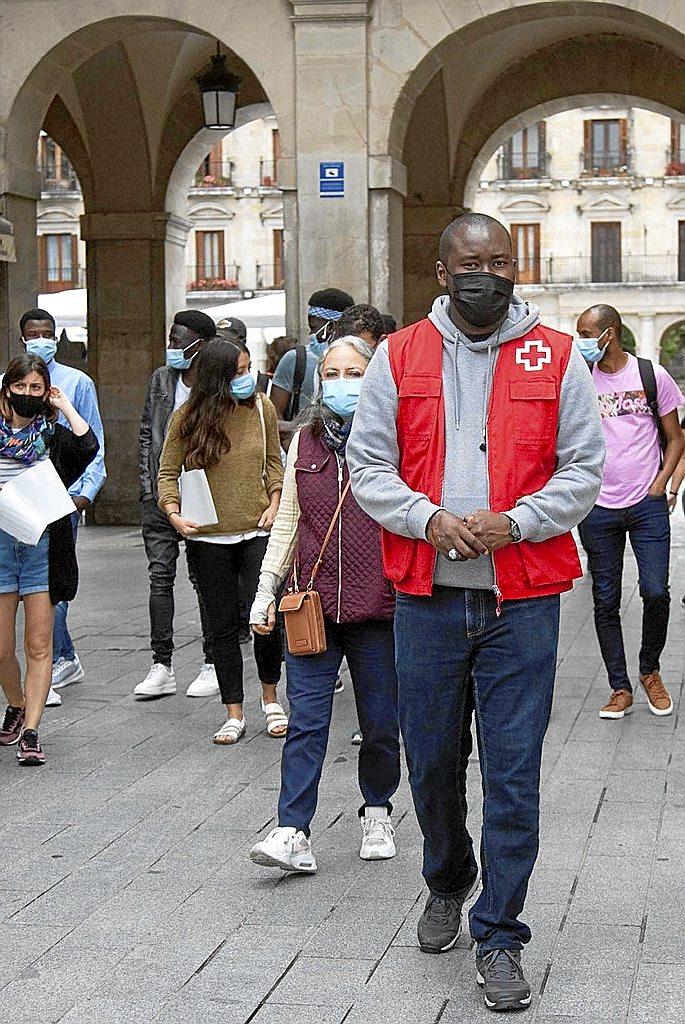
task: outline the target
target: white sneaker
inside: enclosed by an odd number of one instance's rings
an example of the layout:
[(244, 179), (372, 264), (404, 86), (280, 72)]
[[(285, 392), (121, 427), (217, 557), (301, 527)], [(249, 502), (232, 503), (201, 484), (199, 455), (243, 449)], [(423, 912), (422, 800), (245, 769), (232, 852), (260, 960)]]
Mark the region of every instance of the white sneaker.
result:
[(215, 669), (214, 664), (204, 663), (197, 677), (191, 682), (186, 691), (186, 696), (198, 698), (218, 695), (220, 691)]
[(176, 694), (177, 690), (173, 669), (168, 669), (164, 664), (154, 663), (145, 679), (134, 688), (133, 695), (139, 699), (146, 699)]
[(262, 866), (279, 868), (287, 872), (314, 873), (318, 870), (311, 846), (311, 840), (293, 827), (277, 827), (272, 830), (265, 839), (254, 845), (249, 853), (251, 861)]
[(60, 658), (53, 666), (52, 673), (52, 688), (58, 689), (73, 683), (79, 682), (84, 679), (85, 673), (81, 663), (79, 657), (75, 654), (73, 659)]
[(372, 807), (366, 807), (362, 823), (363, 833), (360, 851), (360, 858), (366, 860), (392, 859), (397, 854), (394, 839), (395, 832), (386, 808)]
[(60, 694), (52, 687), (50, 687), (46, 700), (45, 705), (47, 707), (53, 707), (62, 705), (62, 698)]

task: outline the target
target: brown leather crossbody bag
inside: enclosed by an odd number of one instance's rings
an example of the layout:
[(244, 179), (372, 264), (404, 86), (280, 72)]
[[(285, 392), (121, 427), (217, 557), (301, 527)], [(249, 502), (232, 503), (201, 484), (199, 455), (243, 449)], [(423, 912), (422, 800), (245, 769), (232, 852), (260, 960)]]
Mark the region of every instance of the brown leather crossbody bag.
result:
[(343, 504), (350, 487), (349, 479), (343, 490), (306, 588), (300, 592), (298, 586), (296, 573), (294, 577), (294, 590), (284, 595), (279, 605), (279, 611), (284, 614), (287, 641), (289, 654), (297, 656), (324, 653), (327, 648), (324, 619), (320, 595), (314, 588), (315, 579), (322, 563), (323, 557), (342, 509)]

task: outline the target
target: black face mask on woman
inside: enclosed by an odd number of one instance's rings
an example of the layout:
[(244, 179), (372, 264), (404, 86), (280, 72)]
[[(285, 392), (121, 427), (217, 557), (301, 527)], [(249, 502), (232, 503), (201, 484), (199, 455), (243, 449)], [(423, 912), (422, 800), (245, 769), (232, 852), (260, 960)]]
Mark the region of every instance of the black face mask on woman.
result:
[(451, 275), (454, 292), (450, 296), (461, 316), (473, 327), (485, 327), (501, 321), (506, 315), (513, 292), (514, 284), (512, 280), (487, 272), (465, 272)]
[(9, 390), (8, 395), (8, 400), (14, 412), (20, 417), (28, 419), (32, 419), (44, 411), (45, 407), (45, 400), (44, 396), (35, 396), (15, 393)]

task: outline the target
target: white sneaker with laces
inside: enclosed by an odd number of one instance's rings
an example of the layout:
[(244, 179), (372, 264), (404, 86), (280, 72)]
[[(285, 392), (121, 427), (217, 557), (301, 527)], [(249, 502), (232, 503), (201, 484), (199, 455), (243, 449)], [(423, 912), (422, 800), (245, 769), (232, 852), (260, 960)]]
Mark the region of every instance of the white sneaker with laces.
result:
[(262, 866), (275, 867), (287, 872), (315, 873), (317, 869), (316, 861), (312, 852), (311, 841), (302, 831), (298, 831), (293, 827), (277, 827), (270, 832), (265, 839), (254, 845), (250, 852), (250, 858), (252, 862)]
[(54, 707), (62, 705), (62, 698), (60, 694), (52, 687), (50, 687), (46, 698), (45, 707)]
[(57, 689), (80, 681), (84, 679), (85, 673), (81, 663), (79, 657), (75, 654), (73, 659), (59, 658), (52, 668), (52, 688)]
[(197, 698), (214, 696), (220, 694), (219, 686), (214, 665), (208, 663), (204, 663), (197, 677), (191, 682), (186, 691), (186, 696)]
[(146, 699), (170, 695), (174, 695), (177, 691), (175, 677), (173, 670), (160, 663), (154, 663), (144, 680), (135, 687), (133, 693), (137, 699)]
[(363, 832), (359, 858), (366, 860), (392, 859), (397, 854), (394, 839), (395, 834), (387, 808), (373, 807), (366, 806), (363, 818), (361, 819)]

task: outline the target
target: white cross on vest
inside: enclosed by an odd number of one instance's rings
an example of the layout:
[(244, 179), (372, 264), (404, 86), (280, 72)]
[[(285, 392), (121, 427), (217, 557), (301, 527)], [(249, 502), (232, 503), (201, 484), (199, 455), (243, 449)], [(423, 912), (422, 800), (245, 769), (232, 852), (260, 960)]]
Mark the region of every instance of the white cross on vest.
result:
[(523, 365), (526, 371), (538, 371), (542, 369), (544, 365), (551, 363), (552, 357), (551, 348), (543, 343), (541, 339), (527, 338), (523, 346), (517, 348), (516, 355), (516, 363)]

